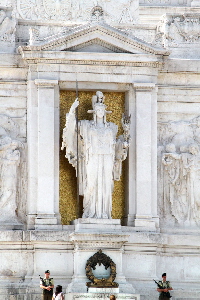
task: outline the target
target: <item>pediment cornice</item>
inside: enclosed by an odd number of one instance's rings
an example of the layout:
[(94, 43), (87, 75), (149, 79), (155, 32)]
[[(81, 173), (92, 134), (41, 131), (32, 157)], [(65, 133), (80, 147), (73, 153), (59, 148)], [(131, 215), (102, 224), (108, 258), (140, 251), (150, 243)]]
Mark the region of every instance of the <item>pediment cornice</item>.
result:
[(158, 55), (169, 55), (169, 52), (162, 48), (156, 47), (141, 40), (136, 37), (116, 28), (112, 27), (105, 23), (97, 24), (90, 23), (85, 25), (76, 27), (71, 29), (67, 28), (65, 29), (59, 34), (47, 37), (41, 42), (37, 45), (33, 45), (21, 46), (18, 49), (22, 55), (26, 52), (30, 51), (33, 53), (44, 51), (69, 51), (73, 52), (73, 50), (83, 47), (88, 44), (98, 44), (106, 47), (114, 52), (119, 53), (145, 54)]

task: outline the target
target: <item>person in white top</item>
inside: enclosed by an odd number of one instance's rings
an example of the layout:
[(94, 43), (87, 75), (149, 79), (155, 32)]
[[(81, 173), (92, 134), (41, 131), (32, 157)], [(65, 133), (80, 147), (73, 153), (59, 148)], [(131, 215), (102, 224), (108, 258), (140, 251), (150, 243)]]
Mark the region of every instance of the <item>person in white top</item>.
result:
[(55, 293), (53, 295), (52, 300), (64, 300), (64, 295), (62, 291), (62, 286), (61, 285), (57, 285), (56, 288)]

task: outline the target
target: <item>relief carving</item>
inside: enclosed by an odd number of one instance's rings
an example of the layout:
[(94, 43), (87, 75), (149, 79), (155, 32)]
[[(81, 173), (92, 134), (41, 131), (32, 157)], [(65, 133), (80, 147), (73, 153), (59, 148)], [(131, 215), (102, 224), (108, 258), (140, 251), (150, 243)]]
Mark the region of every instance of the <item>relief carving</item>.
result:
[(99, 22), (104, 20), (104, 12), (102, 8), (103, 7), (98, 6), (94, 6), (96, 7), (93, 7), (91, 14), (91, 21), (94, 21)]
[(200, 15), (198, 14), (191, 14), (175, 15), (171, 15), (165, 14), (160, 21), (157, 26), (157, 30), (155, 39), (154, 44), (161, 44), (165, 47), (179, 47), (181, 43), (186, 43), (186, 44), (199, 42), (200, 34)]
[(32, 45), (36, 45), (39, 41), (40, 38), (39, 29), (34, 27), (30, 27), (29, 32), (30, 39), (29, 40), (29, 44)]
[(1, 207), (0, 214), (0, 223), (10, 223), (14, 224), (19, 223), (18, 216), (18, 208), (17, 202), (19, 198), (20, 191), (19, 190), (21, 176), (21, 154), (24, 147), (23, 143), (12, 136), (17, 134), (12, 132), (12, 134), (10, 131), (15, 128), (12, 120), (4, 115), (0, 115), (0, 176), (0, 203)]
[(165, 224), (171, 223), (173, 221), (175, 226), (195, 227), (200, 225), (200, 156), (200, 117), (198, 117), (189, 121), (182, 121), (163, 123), (159, 123), (159, 136), (158, 159), (158, 173), (159, 205), (159, 209), (161, 217)]
[(43, 20), (41, 19), (50, 20), (60, 20), (76, 22), (89, 21), (93, 19), (101, 21), (103, 18), (107, 23), (111, 23), (110, 22), (131, 24), (135, 23), (138, 18), (138, 12), (139, 4), (137, 1), (131, 0), (127, 1), (123, 0), (118, 0), (118, 5), (115, 5), (115, 0), (98, 0), (100, 1), (94, 0), (93, 1), (87, 0), (76, 0), (78, 1), (66, 0), (61, 1), (59, 0), (17, 0), (17, 10), (20, 18), (28, 20)]
[(0, 41), (2, 41), (10, 43), (15, 41), (16, 22), (16, 21), (12, 16), (10, 17), (9, 18), (4, 10), (0, 10)]

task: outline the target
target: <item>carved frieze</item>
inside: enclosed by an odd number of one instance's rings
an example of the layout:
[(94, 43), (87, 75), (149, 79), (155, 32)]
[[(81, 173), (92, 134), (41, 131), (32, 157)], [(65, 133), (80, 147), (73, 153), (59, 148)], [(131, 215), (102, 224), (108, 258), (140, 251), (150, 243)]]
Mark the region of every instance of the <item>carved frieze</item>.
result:
[(138, 12), (139, 2), (134, 0), (118, 0), (118, 4), (117, 6), (114, 0), (92, 0), (94, 1), (86, 0), (79, 0), (75, 1), (71, 0), (17, 0), (17, 11), (20, 18), (27, 20), (54, 20), (74, 22), (78, 23), (85, 21), (87, 22), (92, 20), (95, 21), (105, 20), (107, 23), (132, 24), (136, 23), (138, 18)]
[(200, 39), (200, 14), (194, 14), (196, 13), (192, 14), (177, 14), (175, 15), (165, 14), (160, 21), (157, 26), (157, 31), (155, 39), (154, 44), (162, 44), (165, 48), (172, 47), (182, 47), (184, 42), (184, 44), (199, 43)]
[(158, 160), (158, 173), (159, 205), (159, 210), (161, 218), (161, 222), (168, 224), (173, 222), (174, 226), (183, 227), (200, 227), (200, 192), (199, 188), (200, 184), (200, 116), (191, 120), (185, 121), (172, 121), (164, 123), (159, 123), (158, 131), (159, 135)]

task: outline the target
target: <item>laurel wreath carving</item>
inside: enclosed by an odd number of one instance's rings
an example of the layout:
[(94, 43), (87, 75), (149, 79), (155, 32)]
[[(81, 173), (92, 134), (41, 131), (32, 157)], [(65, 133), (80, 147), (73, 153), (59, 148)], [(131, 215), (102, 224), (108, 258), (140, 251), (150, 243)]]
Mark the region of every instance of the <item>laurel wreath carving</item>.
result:
[[(99, 251), (92, 256), (87, 260), (85, 268), (87, 278), (92, 282), (88, 282), (85, 284), (89, 287), (118, 287), (118, 283), (114, 282), (114, 281), (116, 277), (116, 264), (114, 263), (110, 257), (103, 253), (102, 252), (101, 248)], [(93, 273), (93, 270), (95, 270), (98, 263), (99, 267), (102, 263), (104, 265), (106, 270), (110, 267), (110, 274), (109, 278), (102, 278), (100, 279), (95, 277)]]

